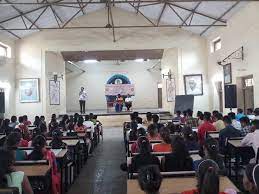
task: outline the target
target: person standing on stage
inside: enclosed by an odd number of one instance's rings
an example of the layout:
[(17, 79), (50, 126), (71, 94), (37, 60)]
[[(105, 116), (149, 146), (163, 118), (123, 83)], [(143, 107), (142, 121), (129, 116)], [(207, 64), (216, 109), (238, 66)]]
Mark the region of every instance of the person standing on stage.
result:
[(80, 112), (81, 114), (85, 113), (85, 103), (87, 96), (87, 94), (84, 88), (85, 87), (81, 87), (81, 91), (79, 93), (79, 98), (80, 108)]
[(123, 108), (124, 99), (123, 98), (119, 93), (116, 99), (116, 103), (115, 108), (116, 112), (121, 112)]
[(132, 106), (132, 99), (130, 95), (128, 94), (125, 100), (125, 106), (127, 107), (127, 111), (130, 111), (130, 109)]

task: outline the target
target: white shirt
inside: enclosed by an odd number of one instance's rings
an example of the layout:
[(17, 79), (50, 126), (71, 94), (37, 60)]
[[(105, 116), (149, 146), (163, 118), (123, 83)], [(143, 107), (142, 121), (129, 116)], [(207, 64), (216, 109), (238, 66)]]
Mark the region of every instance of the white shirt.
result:
[(87, 94), (85, 90), (81, 91), (79, 93), (79, 100), (81, 100), (85, 101), (87, 98)]
[(254, 158), (257, 158), (257, 154), (259, 153), (257, 153), (259, 146), (259, 129), (256, 130), (252, 133), (247, 134), (241, 142), (241, 146), (249, 146), (253, 147), (254, 150), (256, 154), (256, 157)]
[(84, 121), (83, 125), (86, 127), (86, 131), (89, 132), (91, 132), (91, 139), (93, 137), (94, 129), (94, 123), (91, 121)]
[(241, 128), (241, 123), (238, 121), (234, 119), (233, 121), (232, 119), (232, 125), (235, 129), (240, 130), (241, 130), (242, 126)]
[(125, 100), (125, 102), (132, 102), (132, 101), (131, 97), (127, 97)]

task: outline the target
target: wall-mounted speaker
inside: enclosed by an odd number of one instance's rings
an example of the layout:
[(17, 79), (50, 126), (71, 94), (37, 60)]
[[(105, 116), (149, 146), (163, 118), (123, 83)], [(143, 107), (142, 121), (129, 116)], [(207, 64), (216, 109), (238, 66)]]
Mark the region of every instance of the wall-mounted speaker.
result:
[(237, 108), (237, 89), (236, 85), (225, 85), (225, 108)]

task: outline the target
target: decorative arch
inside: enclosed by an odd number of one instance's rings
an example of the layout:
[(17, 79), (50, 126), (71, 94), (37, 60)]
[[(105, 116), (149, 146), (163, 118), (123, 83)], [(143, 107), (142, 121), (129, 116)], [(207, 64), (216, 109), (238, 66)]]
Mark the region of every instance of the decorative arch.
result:
[[(114, 75), (110, 78), (109, 79), (106, 83), (107, 84), (115, 84), (115, 80), (119, 79), (123, 82), (120, 84), (131, 84), (131, 83), (128, 77), (124, 75), (120, 74), (116, 74)], [(117, 96), (110, 96), (106, 95), (106, 98), (107, 102), (115, 101), (116, 97)]]
[(130, 80), (129, 79), (129, 78), (124, 75), (120, 74), (116, 74), (114, 75), (108, 80), (106, 84), (115, 84), (115, 80), (120, 79), (122, 80), (122, 84), (131, 84)]

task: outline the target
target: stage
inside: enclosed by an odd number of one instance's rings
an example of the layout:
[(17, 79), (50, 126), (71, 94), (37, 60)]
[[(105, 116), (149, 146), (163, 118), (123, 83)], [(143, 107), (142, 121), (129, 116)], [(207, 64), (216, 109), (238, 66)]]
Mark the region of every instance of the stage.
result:
[[(122, 127), (124, 122), (126, 121), (130, 121), (130, 119), (129, 115), (134, 112), (139, 112), (140, 118), (141, 116), (144, 120), (145, 119), (146, 113), (149, 112), (154, 113), (152, 114), (157, 114), (161, 117), (170, 116), (170, 112), (162, 110), (163, 109), (133, 109), (132, 111), (128, 112), (129, 111), (115, 112), (109, 112), (108, 114), (107, 110), (87, 110), (85, 114), (82, 114), (82, 116), (92, 113), (98, 116), (98, 121), (99, 119), (102, 123), (104, 127)], [(77, 112), (68, 112), (67, 115), (73, 115)], [(66, 114), (60, 114), (59, 116), (61, 117)]]

